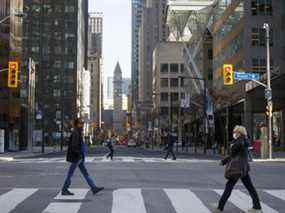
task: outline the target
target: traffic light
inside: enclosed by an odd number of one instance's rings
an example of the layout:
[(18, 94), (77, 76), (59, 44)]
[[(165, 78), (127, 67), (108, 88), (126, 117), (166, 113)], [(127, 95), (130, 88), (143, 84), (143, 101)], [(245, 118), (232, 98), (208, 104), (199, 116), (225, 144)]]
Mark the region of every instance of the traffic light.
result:
[(268, 103), (268, 105), (266, 107), (266, 115), (271, 118), (272, 117), (272, 113), (273, 109), (272, 103)]
[(224, 64), (223, 67), (224, 84), (225, 85), (233, 85), (234, 83), (234, 76), (233, 65), (231, 64)]
[(8, 65), (8, 87), (11, 88), (16, 88), (18, 87), (19, 73), (19, 66), (18, 62), (14, 61), (10, 61)]

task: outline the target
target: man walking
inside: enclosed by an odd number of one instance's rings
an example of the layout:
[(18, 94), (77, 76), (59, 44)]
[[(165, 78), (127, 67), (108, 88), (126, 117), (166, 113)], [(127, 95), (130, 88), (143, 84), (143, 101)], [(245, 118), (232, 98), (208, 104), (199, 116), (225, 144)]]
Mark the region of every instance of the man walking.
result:
[(106, 155), (107, 160), (109, 157), (112, 161), (113, 160), (114, 150), (113, 143), (113, 139), (112, 138), (108, 138), (107, 141), (107, 146), (109, 150), (109, 152), (107, 156)]
[(71, 135), (68, 146), (67, 155), (67, 161), (71, 163), (68, 173), (63, 186), (62, 189), (62, 195), (73, 195), (75, 194), (69, 191), (69, 187), (71, 184), (71, 179), (73, 175), (76, 168), (79, 167), (80, 171), (84, 177), (94, 195), (100, 191), (104, 189), (104, 187), (97, 187), (94, 182), (91, 178), (85, 166), (86, 145), (84, 143), (82, 133), (84, 125), (84, 122), (80, 119), (78, 118), (74, 120), (74, 128)]
[(176, 157), (173, 150), (174, 143), (176, 142), (176, 138), (174, 134), (175, 133), (170, 133), (170, 137), (169, 135), (170, 139), (169, 137), (168, 142), (166, 149), (167, 149), (167, 152), (164, 158), (166, 160), (168, 157), (170, 153), (172, 155), (172, 159), (175, 160), (176, 160)]

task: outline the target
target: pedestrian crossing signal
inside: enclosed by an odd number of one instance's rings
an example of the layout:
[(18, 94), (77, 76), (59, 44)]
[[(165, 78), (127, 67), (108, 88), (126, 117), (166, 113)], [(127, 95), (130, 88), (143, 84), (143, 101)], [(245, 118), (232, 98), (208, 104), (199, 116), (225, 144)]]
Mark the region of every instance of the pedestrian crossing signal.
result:
[(273, 113), (272, 114), (273, 108), (272, 104), (268, 104), (266, 107), (266, 115), (270, 118), (271, 118)]
[(16, 88), (18, 87), (19, 73), (19, 66), (18, 62), (14, 61), (10, 61), (8, 65), (8, 87), (11, 88)]
[(233, 65), (231, 64), (224, 64), (223, 67), (224, 84), (225, 85), (233, 85), (234, 83), (234, 76)]

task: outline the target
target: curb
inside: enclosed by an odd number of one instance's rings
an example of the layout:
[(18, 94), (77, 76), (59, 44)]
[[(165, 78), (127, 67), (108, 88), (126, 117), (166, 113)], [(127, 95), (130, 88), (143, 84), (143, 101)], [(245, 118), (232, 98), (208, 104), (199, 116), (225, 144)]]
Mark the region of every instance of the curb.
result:
[(253, 159), (253, 162), (261, 163), (270, 162), (285, 162), (285, 158), (277, 158), (275, 159)]
[(8, 161), (9, 162), (14, 160), (14, 158), (12, 157), (0, 157), (0, 161)]

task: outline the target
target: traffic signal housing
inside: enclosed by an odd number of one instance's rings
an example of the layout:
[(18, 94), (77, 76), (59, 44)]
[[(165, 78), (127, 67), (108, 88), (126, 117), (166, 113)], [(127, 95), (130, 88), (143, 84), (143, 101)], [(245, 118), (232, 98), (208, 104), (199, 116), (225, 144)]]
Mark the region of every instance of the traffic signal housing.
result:
[(19, 77), (19, 66), (18, 62), (14, 61), (10, 61), (8, 65), (8, 87), (11, 88), (16, 88), (18, 87)]
[(224, 64), (223, 67), (223, 73), (224, 81), (224, 85), (233, 85), (234, 83), (234, 76), (233, 65), (231, 64)]
[(266, 114), (270, 119), (272, 117), (273, 113), (273, 107), (271, 103), (269, 103), (266, 107)]

